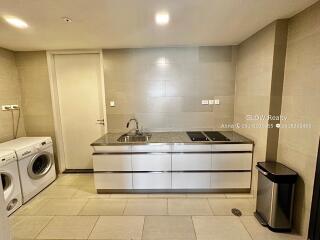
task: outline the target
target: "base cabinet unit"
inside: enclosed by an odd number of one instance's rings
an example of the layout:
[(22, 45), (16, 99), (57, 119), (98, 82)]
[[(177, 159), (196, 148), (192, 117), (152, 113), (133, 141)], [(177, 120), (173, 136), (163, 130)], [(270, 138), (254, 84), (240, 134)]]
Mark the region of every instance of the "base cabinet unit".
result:
[(133, 173), (133, 189), (171, 189), (171, 173)]
[(131, 189), (133, 188), (132, 179), (132, 173), (95, 173), (94, 176), (95, 185), (96, 189), (100, 190), (104, 190), (113, 189), (113, 190), (118, 189), (116, 190), (123, 189)]
[(234, 189), (250, 189), (251, 185), (251, 172), (214, 172), (216, 173), (211, 173), (211, 188), (214, 189), (227, 189), (225, 190)]
[(153, 189), (156, 192), (249, 192), (251, 188), (252, 159), (253, 144), (242, 143), (229, 144), (220, 143), (212, 144), (165, 144), (137, 144), (118, 146), (100, 146), (94, 148), (93, 160), (95, 184), (98, 192), (152, 192)]
[(210, 173), (189, 173), (183, 172), (181, 173), (172, 173), (172, 188), (175, 189), (210, 189)]

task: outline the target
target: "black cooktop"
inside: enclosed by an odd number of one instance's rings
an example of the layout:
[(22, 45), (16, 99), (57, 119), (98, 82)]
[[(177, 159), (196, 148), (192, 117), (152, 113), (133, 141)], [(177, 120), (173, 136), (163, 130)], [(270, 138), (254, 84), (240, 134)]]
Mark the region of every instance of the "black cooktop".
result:
[(217, 131), (205, 131), (204, 133), (213, 141), (229, 141), (231, 140), (219, 132)]
[(191, 132), (186, 132), (189, 137), (191, 140), (192, 141), (209, 141), (209, 140), (202, 132), (198, 131), (193, 131)]

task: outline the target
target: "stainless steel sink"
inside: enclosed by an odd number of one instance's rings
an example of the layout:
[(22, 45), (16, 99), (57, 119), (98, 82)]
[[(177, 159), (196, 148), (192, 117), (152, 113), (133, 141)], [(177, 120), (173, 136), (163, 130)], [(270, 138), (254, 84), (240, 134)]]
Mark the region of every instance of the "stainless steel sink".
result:
[(133, 135), (123, 134), (125, 135), (120, 136), (117, 141), (120, 142), (146, 142), (150, 140), (151, 138), (151, 134), (145, 134)]

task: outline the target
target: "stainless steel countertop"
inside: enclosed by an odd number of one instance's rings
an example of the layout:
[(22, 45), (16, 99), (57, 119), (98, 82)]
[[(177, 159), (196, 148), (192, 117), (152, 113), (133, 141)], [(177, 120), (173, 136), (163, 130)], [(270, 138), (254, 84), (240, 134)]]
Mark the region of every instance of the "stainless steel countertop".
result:
[(117, 140), (120, 136), (125, 133), (108, 133), (101, 137), (91, 144), (91, 146), (99, 146), (120, 145), (118, 146), (125, 145), (143, 145), (160, 143), (165, 144), (236, 144), (234, 143), (243, 144), (253, 144), (253, 141), (235, 132), (231, 131), (218, 131), (231, 140), (229, 141), (220, 141), (222, 142), (216, 141), (191, 141), (189, 137), (186, 132), (151, 132), (152, 136), (150, 140), (146, 142), (118, 142)]

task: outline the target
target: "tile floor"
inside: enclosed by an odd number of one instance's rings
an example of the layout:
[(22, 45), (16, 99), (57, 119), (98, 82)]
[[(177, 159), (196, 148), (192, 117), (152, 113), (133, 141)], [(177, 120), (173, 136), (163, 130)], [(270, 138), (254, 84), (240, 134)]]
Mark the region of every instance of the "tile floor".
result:
[[(10, 217), (11, 227), (14, 238), (23, 240), (36, 239), (92, 239), (115, 240), (226, 240), (287, 240), (304, 239), (297, 235), (274, 233), (259, 225), (252, 215), (255, 208), (255, 200), (251, 194), (99, 194), (95, 193), (92, 174), (71, 174), (60, 176), (54, 183)], [(243, 217), (236, 217), (232, 215), (230, 210), (235, 207), (239, 208), (243, 213)]]

